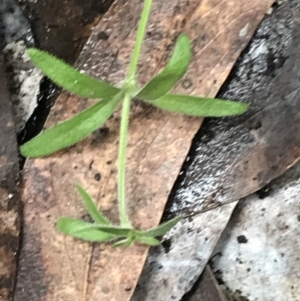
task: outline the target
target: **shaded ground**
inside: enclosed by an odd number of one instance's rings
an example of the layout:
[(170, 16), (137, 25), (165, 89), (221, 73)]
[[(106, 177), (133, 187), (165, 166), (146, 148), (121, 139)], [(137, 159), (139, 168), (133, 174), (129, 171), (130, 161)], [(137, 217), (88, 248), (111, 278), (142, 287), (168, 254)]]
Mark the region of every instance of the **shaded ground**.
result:
[(87, 0), (83, 1), (79, 0), (66, 0), (68, 1), (52, 0), (35, 1), (25, 0), (19, 0), (18, 2), (28, 18), (32, 26), (34, 36), (38, 46), (42, 49), (50, 52), (70, 63), (74, 63), (87, 39), (90, 35), (93, 25), (97, 24), (103, 13), (105, 13), (114, 0)]
[(16, 263), (19, 250), (20, 214), (19, 177), (18, 154), (17, 143), (15, 135), (14, 123), (11, 108), (10, 100), (5, 73), (5, 69), (3, 63), (3, 56), (0, 54), (0, 93), (1, 97), (0, 106), (0, 187), (0, 300), (11, 300), (15, 281)]

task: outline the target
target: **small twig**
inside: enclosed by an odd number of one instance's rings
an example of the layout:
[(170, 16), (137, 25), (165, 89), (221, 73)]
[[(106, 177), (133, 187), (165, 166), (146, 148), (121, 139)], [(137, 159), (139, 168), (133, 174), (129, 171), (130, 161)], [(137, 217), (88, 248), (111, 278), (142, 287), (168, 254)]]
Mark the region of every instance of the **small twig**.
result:
[(229, 201), (216, 203), (216, 204), (210, 207), (207, 207), (203, 209), (195, 211), (193, 211), (193, 213), (185, 215), (184, 214), (184, 218), (187, 218), (197, 216), (197, 215), (205, 213), (214, 209), (216, 209), (224, 206), (225, 205), (236, 202), (240, 201), (238, 200), (231, 200)]

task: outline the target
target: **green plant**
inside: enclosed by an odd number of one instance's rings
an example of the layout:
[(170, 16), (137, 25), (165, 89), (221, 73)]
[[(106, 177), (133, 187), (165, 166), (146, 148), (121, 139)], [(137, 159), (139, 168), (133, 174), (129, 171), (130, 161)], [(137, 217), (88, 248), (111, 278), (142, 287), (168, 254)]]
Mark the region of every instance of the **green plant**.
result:
[(60, 231), (68, 235), (85, 240), (102, 242), (113, 241), (115, 246), (128, 246), (136, 241), (150, 245), (160, 244), (156, 237), (163, 235), (175, 225), (182, 217), (177, 217), (153, 229), (142, 231), (133, 228), (128, 217), (126, 205), (125, 182), (126, 150), (131, 99), (136, 98), (168, 111), (194, 116), (225, 116), (243, 113), (247, 109), (247, 105), (242, 103), (168, 93), (187, 71), (191, 55), (191, 47), (189, 39), (185, 34), (180, 35), (175, 46), (172, 57), (165, 68), (142, 88), (138, 87), (136, 76), (138, 61), (151, 8), (152, 0), (145, 0), (144, 6), (137, 34), (137, 38), (128, 74), (123, 85), (119, 88), (93, 78), (76, 70), (53, 56), (37, 49), (29, 49), (28, 53), (33, 63), (58, 85), (69, 91), (82, 97), (100, 99), (97, 103), (68, 121), (63, 122), (45, 131), (21, 147), (21, 153), (27, 157), (38, 157), (45, 156), (76, 143), (104, 124), (122, 100), (122, 108), (118, 160), (118, 195), (120, 219), (120, 225), (113, 225), (97, 208), (90, 196), (81, 186), (76, 186), (94, 222), (90, 223), (75, 219), (63, 217), (58, 221), (57, 226)]

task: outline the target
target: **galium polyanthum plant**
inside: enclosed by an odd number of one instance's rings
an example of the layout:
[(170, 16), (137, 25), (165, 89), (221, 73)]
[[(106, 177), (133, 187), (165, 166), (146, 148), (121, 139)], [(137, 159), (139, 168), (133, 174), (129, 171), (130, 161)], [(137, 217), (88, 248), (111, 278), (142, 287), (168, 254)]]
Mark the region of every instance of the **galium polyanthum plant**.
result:
[(72, 93), (82, 97), (99, 100), (96, 104), (83, 111), (71, 119), (61, 123), (45, 131), (19, 148), (25, 157), (42, 157), (53, 153), (64, 148), (75, 144), (103, 125), (112, 114), (120, 103), (122, 103), (118, 158), (118, 200), (120, 219), (120, 225), (113, 225), (97, 207), (89, 194), (81, 186), (77, 185), (77, 189), (88, 211), (94, 222), (92, 223), (72, 218), (64, 217), (60, 218), (57, 224), (58, 229), (65, 234), (88, 241), (107, 242), (113, 242), (115, 246), (129, 246), (136, 241), (147, 245), (156, 245), (160, 243), (157, 237), (162, 236), (183, 218), (177, 217), (150, 230), (139, 230), (133, 228), (127, 213), (125, 183), (126, 151), (131, 100), (135, 98), (167, 111), (193, 116), (206, 116), (217, 117), (241, 114), (247, 110), (247, 104), (230, 101), (175, 94), (169, 92), (187, 71), (191, 57), (191, 45), (187, 34), (181, 34), (178, 38), (171, 59), (163, 70), (155, 76), (142, 88), (138, 86), (136, 75), (139, 57), (152, 4), (152, 0), (145, 0), (140, 22), (137, 33), (137, 38), (130, 65), (128, 75), (125, 79), (123, 85), (119, 88), (80, 72), (51, 55), (45, 52), (32, 48), (27, 51), (33, 63), (47, 76), (58, 85)]

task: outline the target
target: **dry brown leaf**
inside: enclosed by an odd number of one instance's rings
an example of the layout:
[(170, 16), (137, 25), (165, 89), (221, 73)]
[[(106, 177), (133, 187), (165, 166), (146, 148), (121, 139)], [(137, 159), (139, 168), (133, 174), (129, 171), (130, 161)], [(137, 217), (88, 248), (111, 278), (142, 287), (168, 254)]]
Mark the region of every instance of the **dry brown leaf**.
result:
[[(73, 240), (58, 233), (54, 226), (60, 216), (83, 217), (86, 213), (74, 187), (74, 183), (79, 183), (87, 189), (113, 221), (117, 221), (116, 198), (116, 151), (118, 140), (119, 117), (116, 115), (107, 122), (106, 126), (75, 146), (45, 159), (28, 160), (24, 171), (25, 183), (23, 196), (25, 208), (24, 244), (20, 260), (20, 267), (15, 300), (47, 300), (51, 301), (88, 300), (129, 300), (133, 292), (147, 255), (148, 247), (138, 245), (126, 250), (116, 249), (106, 245), (90, 244)], [(240, 52), (249, 40), (255, 28), (272, 1), (221, 0), (201, 1), (172, 1), (154, 1), (151, 17), (140, 67), (139, 82), (144, 83), (165, 64), (168, 55), (165, 51), (170, 50), (178, 34), (184, 31), (191, 37), (194, 47), (193, 61), (187, 74), (175, 91), (183, 93), (214, 96), (227, 76)], [(145, 228), (154, 226), (159, 223), (167, 198), (187, 153), (194, 135), (201, 123), (200, 119), (174, 115), (135, 103), (132, 109), (128, 150), (127, 183), (130, 215), (136, 227)], [(125, 76), (135, 38), (136, 28), (141, 9), (141, 0), (129, 1), (117, 1), (96, 28), (79, 59), (78, 65), (98, 77), (103, 78), (120, 85)], [(47, 127), (70, 117), (91, 103), (79, 98), (63, 93), (59, 98), (47, 122)], [(101, 40), (101, 31), (109, 35), (109, 40)]]

